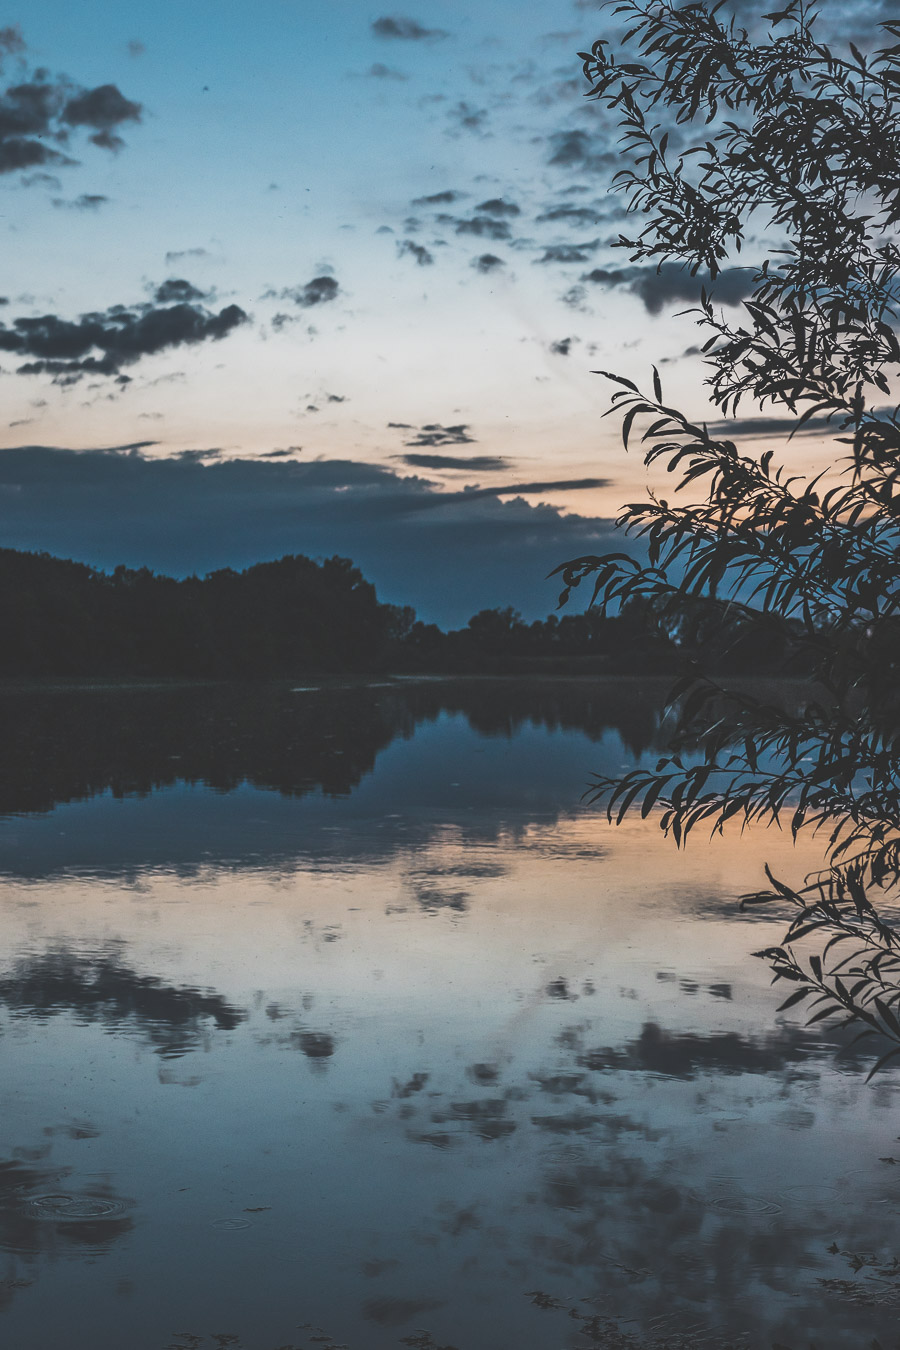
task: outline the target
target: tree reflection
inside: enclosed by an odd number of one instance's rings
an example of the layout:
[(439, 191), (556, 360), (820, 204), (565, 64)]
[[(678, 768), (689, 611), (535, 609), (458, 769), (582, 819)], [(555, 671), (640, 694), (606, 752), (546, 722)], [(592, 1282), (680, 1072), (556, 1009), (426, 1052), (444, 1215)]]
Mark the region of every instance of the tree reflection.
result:
[(220, 1030), (234, 1030), (247, 1015), (213, 991), (168, 985), (154, 976), (140, 974), (122, 961), (117, 949), (85, 954), (58, 946), (46, 952), (19, 958), (8, 974), (0, 978), (0, 1004), (14, 1016), (44, 1019), (63, 1014), (72, 1015), (77, 1022), (98, 1024), (111, 1033), (134, 1030), (161, 1056), (175, 1058), (198, 1046), (208, 1023)]
[(297, 692), (286, 684), (22, 690), (6, 690), (0, 705), (0, 737), (5, 748), (0, 773), (0, 813), (38, 812), (109, 790), (116, 796), (147, 793), (179, 783), (201, 784), (226, 793), (245, 783), (295, 797), (318, 791), (329, 796), (348, 796), (373, 769), (378, 755), (397, 739), (411, 739), (420, 725), (436, 721), (442, 713), (464, 715), (475, 732), (488, 737), (511, 737), (525, 726), (580, 732), (595, 742), (614, 729), (634, 756), (658, 744), (664, 689), (650, 681), (642, 692), (631, 682), (500, 680), (480, 679), (314, 688)]

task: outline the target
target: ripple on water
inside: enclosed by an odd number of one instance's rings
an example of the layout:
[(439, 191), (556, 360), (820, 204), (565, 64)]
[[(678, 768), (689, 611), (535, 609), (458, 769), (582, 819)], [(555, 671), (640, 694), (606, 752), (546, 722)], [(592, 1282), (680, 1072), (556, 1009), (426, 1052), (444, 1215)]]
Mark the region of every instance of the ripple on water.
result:
[(236, 1216), (221, 1218), (213, 1221), (211, 1226), (220, 1231), (241, 1231), (251, 1227), (251, 1222), (244, 1218)]
[(710, 1177), (715, 1190), (703, 1196), (703, 1203), (717, 1214), (745, 1215), (749, 1218), (763, 1218), (784, 1212), (783, 1207), (775, 1200), (770, 1200), (761, 1195), (755, 1195), (742, 1189), (737, 1180), (730, 1177)]
[(23, 1207), (29, 1217), (56, 1222), (72, 1222), (97, 1221), (120, 1217), (128, 1207), (126, 1202), (118, 1198), (102, 1195), (57, 1193), (33, 1196), (26, 1200)]

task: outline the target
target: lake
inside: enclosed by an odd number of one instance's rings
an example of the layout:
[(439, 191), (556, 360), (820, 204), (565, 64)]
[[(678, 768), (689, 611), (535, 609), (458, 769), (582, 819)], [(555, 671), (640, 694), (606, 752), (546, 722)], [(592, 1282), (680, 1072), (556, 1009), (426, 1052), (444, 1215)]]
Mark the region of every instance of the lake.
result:
[(200, 1347), (509, 1350), (651, 1346), (836, 1348), (895, 1344), (900, 1290), (900, 1119), (896, 1070), (864, 1083), (873, 1056), (847, 1047), (828, 1022), (807, 1028), (752, 952), (778, 939), (782, 926), (771, 912), (741, 914), (734, 897), (761, 885), (763, 862), (793, 881), (821, 860), (818, 848), (772, 831), (695, 840), (680, 854), (649, 819), (613, 827), (582, 796), (593, 772), (611, 773), (659, 755), (664, 684), (648, 681), (464, 679), (312, 685), (4, 689), (0, 698), (0, 888), (4, 941), (0, 971), (0, 1344), (19, 1350), (196, 1350)]

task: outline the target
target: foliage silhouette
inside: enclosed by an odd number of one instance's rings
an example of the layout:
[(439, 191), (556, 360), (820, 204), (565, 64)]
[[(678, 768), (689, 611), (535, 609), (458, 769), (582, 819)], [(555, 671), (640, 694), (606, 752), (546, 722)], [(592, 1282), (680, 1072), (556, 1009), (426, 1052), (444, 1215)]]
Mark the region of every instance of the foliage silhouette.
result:
[(347, 559), (336, 557), (318, 563), (304, 556), (288, 556), (238, 572), (228, 569), (181, 580), (120, 566), (110, 575), (84, 565), (40, 554), (1, 549), (0, 554), (0, 629), (4, 636), (0, 658), (0, 675), (161, 675), (239, 677), (290, 675), (312, 670), (352, 671), (376, 667), (386, 646), (412, 622), (413, 614), (378, 602), (374, 588)]
[(237, 571), (228, 569), (180, 580), (146, 570), (117, 567), (111, 574), (49, 555), (0, 548), (0, 676), (63, 676), (233, 678), (277, 678), (314, 673), (362, 673), (389, 669), (412, 672), (503, 673), (670, 673), (677, 668), (677, 654), (699, 643), (716, 656), (717, 667), (761, 674), (781, 671), (788, 654), (776, 643), (743, 642), (739, 615), (724, 629), (717, 614), (712, 627), (702, 604), (674, 633), (649, 631), (644, 619), (645, 603), (637, 599), (614, 617), (590, 612), (525, 622), (511, 607), (481, 610), (461, 629), (449, 632), (417, 620), (413, 608), (380, 602), (372, 585), (349, 560), (336, 557), (317, 562), (298, 554)]
[[(592, 578), (592, 604), (605, 614), (638, 601), (670, 628), (699, 600), (769, 642), (773, 633), (815, 681), (801, 715), (719, 686), (700, 663), (676, 685), (680, 724), (670, 753), (653, 769), (595, 782), (594, 795), (617, 820), (635, 806), (646, 816), (658, 805), (661, 825), (679, 846), (698, 823), (720, 831), (728, 820), (779, 822), (825, 835), (826, 866), (797, 890), (775, 880), (743, 902), (792, 905), (794, 915), (782, 943), (761, 953), (795, 989), (782, 1008), (807, 1000), (814, 1020), (835, 1015), (900, 1042), (900, 946), (888, 915), (900, 882), (898, 517), (900, 513), (900, 408), (885, 412), (872, 401), (890, 393), (900, 360), (896, 329), (900, 316), (900, 43), (900, 25), (882, 24), (887, 44), (872, 53), (838, 53), (816, 40), (814, 12), (797, 0), (766, 16), (769, 34), (760, 42), (720, 15), (721, 3), (622, 0), (613, 11), (625, 24), (623, 59), (604, 37), (582, 56), (592, 96), (618, 115), (631, 165), (615, 181), (643, 227), (619, 241), (636, 262), (681, 266), (704, 285), (696, 321), (710, 333), (704, 345), (711, 399), (727, 418), (750, 400), (784, 414), (786, 439), (811, 418), (824, 418), (842, 457), (812, 478), (775, 466), (771, 449), (756, 458), (665, 403), (657, 370), (651, 395), (617, 374), (611, 410), (621, 415), (624, 444), (639, 430), (645, 462), (673, 474), (682, 505), (658, 496), (625, 507), (619, 523), (646, 542), (646, 564), (620, 554), (577, 558), (561, 566), (564, 604), (573, 586)], [(715, 278), (741, 249), (750, 228), (771, 242), (750, 269), (752, 290), (737, 324), (715, 306)], [(702, 749), (702, 762), (686, 764), (679, 752), (686, 743)]]

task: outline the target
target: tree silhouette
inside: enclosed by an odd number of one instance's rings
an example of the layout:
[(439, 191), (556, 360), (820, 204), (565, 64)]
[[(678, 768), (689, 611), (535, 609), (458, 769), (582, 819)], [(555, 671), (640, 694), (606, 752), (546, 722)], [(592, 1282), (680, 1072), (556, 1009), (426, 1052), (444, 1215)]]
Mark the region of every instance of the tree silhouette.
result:
[[(900, 945), (886, 911), (900, 887), (900, 681), (900, 589), (898, 585), (900, 409), (878, 408), (900, 366), (900, 248), (900, 44), (900, 24), (883, 24), (885, 46), (866, 55), (853, 44), (841, 54), (816, 39), (816, 15), (800, 0), (764, 17), (770, 29), (762, 41), (720, 16), (722, 4), (624, 0), (613, 9), (628, 29), (621, 41), (598, 40), (582, 57), (590, 95), (617, 113), (631, 164), (615, 180), (642, 227), (633, 238), (620, 237), (635, 262), (680, 267), (696, 280), (710, 397), (727, 418), (752, 403), (784, 414), (786, 439), (815, 417), (836, 443), (836, 461), (812, 478), (775, 465), (771, 449), (756, 457), (666, 404), (655, 368), (651, 395), (614, 373), (613, 410), (622, 415), (625, 445), (639, 433), (645, 461), (672, 474), (680, 505), (658, 496), (625, 507), (620, 524), (646, 542), (645, 563), (621, 554), (577, 558), (561, 566), (564, 604), (572, 587), (591, 578), (594, 604), (606, 613), (638, 600), (671, 629), (699, 599), (768, 642), (771, 634), (816, 682), (801, 716), (722, 687), (696, 667), (678, 683), (679, 727), (671, 752), (655, 769), (595, 782), (611, 819), (661, 806), (660, 823), (679, 846), (698, 823), (720, 831), (729, 819), (788, 822), (790, 829), (822, 831), (827, 864), (798, 891), (775, 880), (744, 903), (785, 902), (795, 908), (782, 944), (760, 953), (795, 987), (783, 1008), (806, 999), (814, 1019), (837, 1015), (900, 1043)], [(716, 304), (716, 282), (752, 232), (770, 242), (746, 271), (750, 292), (739, 323), (728, 321)]]

